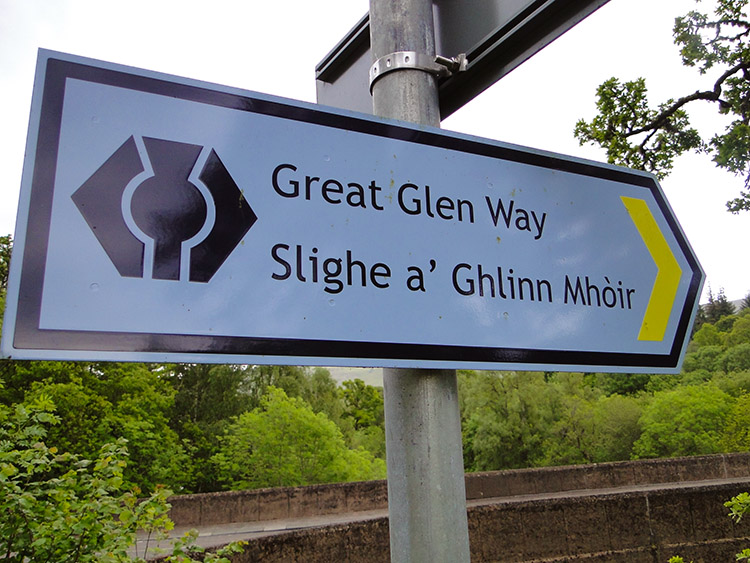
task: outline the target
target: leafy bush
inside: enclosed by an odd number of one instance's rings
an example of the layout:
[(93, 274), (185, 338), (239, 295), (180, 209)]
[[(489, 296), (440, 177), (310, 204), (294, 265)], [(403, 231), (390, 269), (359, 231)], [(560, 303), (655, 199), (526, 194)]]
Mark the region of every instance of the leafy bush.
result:
[[(723, 348), (719, 345), (708, 345), (702, 347), (695, 352), (690, 353), (686, 355), (683, 365), (683, 372), (692, 372), (701, 369), (709, 371), (714, 371), (717, 365), (717, 361), (721, 356), (723, 352)], [(708, 327), (713, 326), (708, 324), (703, 327)]]
[[(741, 521), (744, 515), (750, 512), (750, 496), (746, 491), (734, 497), (725, 503), (724, 506), (730, 509), (729, 515), (737, 524)], [(736, 561), (745, 561), (750, 560), (750, 549), (746, 548), (736, 555)]]
[(347, 447), (340, 429), (322, 413), (315, 413), (302, 398), (290, 397), (281, 389), (269, 386), (267, 395), (262, 397), (260, 407), (236, 417), (226, 431), (219, 453), (212, 458), (223, 481), (236, 489), (303, 485), (307, 484), (376, 479), (385, 477), (385, 463), (363, 449), (352, 450)]
[[(44, 442), (48, 426), (59, 423), (52, 401), (44, 395), (38, 395), (32, 402), (8, 407), (0, 405), (0, 559), (13, 563), (60, 561), (103, 563), (143, 562), (147, 552), (132, 558), (130, 551), (136, 543), (136, 532), (145, 530), (149, 537), (164, 538), (173, 525), (167, 514), (169, 509), (167, 498), (171, 493), (166, 488), (158, 488), (146, 499), (138, 500), (139, 489), (126, 490), (123, 474), (128, 454), (124, 439), (103, 446), (95, 460), (91, 461), (69, 453), (60, 453), (56, 447), (48, 447)], [(192, 554), (203, 550), (194, 546), (195, 533), (177, 540), (167, 561), (183, 563), (193, 562)], [(214, 553), (208, 554), (201, 560), (230, 563), (224, 556), (242, 548), (236, 543)]]
[(750, 343), (742, 343), (728, 349), (721, 357), (718, 361), (722, 369), (727, 373), (739, 372), (743, 371), (750, 370)]
[(657, 393), (649, 405), (645, 408), (639, 423), (642, 430), (640, 438), (635, 442), (633, 450), (634, 458), (670, 457), (692, 455), (712, 454), (720, 451), (720, 436), (732, 404), (732, 398), (714, 385), (707, 384), (699, 386), (680, 387), (674, 390)]

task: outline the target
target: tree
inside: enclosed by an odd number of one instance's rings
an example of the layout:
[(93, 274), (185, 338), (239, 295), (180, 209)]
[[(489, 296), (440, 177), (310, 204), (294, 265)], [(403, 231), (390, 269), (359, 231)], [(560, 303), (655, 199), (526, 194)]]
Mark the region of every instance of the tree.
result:
[(342, 393), (345, 407), (344, 408), (343, 417), (350, 418), (353, 422), (355, 430), (359, 430), (369, 426), (384, 424), (384, 406), (382, 390), (373, 386), (365, 384), (364, 380), (358, 379), (344, 381)]
[(743, 452), (750, 451), (750, 394), (744, 394), (737, 399), (730, 412), (728, 417), (728, 421), (723, 431), (722, 440), (722, 445), (723, 451), (730, 452)]
[(328, 418), (337, 423), (342, 419), (344, 408), (344, 403), (341, 396), (337, 382), (333, 378), (328, 370), (320, 367), (314, 369), (311, 375), (309, 375), (307, 388), (303, 394), (303, 397), (315, 413), (321, 412), (325, 413)]
[(342, 410), (338, 423), (349, 446), (353, 448), (363, 448), (378, 458), (385, 459), (386, 450), (385, 439), (384, 402), (382, 388), (369, 385), (360, 379), (344, 381), (338, 392), (341, 400)]
[[(683, 363), (683, 372), (689, 373), (699, 370), (704, 370), (711, 372), (717, 370), (717, 363), (723, 352), (722, 345), (706, 345), (701, 347), (696, 351), (687, 354)], [(704, 325), (707, 327), (712, 325)]]
[(56, 416), (62, 422), (51, 427), (48, 431), (50, 441), (62, 450), (90, 459), (97, 455), (101, 447), (113, 434), (107, 417), (114, 405), (92, 390), (83, 386), (80, 382), (60, 383), (37, 384), (33, 391), (26, 394), (24, 401), (36, 401), (43, 397), (49, 398), (56, 405)]
[(723, 288), (720, 288), (716, 298), (709, 288), (709, 301), (705, 306), (706, 321), (710, 323), (716, 323), (722, 319), (722, 317), (733, 315), (735, 313), (734, 306), (728, 300), (725, 295)]
[[(0, 236), (0, 333), (2, 330), (3, 318), (4, 314), (6, 294), (10, 260), (12, 248), (12, 239), (10, 235), (5, 236)], [(0, 365), (0, 377), (2, 374), (2, 365)]]
[(233, 417), (250, 410), (259, 404), (249, 392), (248, 378), (251, 370), (244, 366), (185, 364), (172, 366), (165, 366), (163, 378), (168, 381), (176, 392), (169, 425), (179, 436), (190, 455), (190, 476), (186, 489), (192, 492), (211, 492), (220, 488), (211, 458), (219, 451), (220, 439)]
[(283, 390), (271, 387), (262, 399), (260, 407), (236, 417), (227, 430), (219, 453), (212, 458), (224, 482), (235, 488), (255, 488), (279, 486), (295, 486), (320, 483), (381, 478), (385, 475), (385, 464), (364, 450), (351, 450), (347, 448), (339, 428), (322, 413), (316, 413), (300, 398), (288, 397)]
[[(697, 68), (700, 74), (715, 73), (713, 85), (704, 90), (698, 90), (676, 99), (670, 99), (654, 108), (649, 105), (644, 78), (623, 82), (613, 76), (597, 89), (597, 115), (590, 123), (579, 119), (574, 132), (581, 144), (589, 143), (598, 145), (606, 150), (609, 162), (646, 170), (662, 178), (670, 172), (676, 157), (690, 150), (704, 151), (711, 154), (717, 166), (745, 177), (745, 191), (727, 203), (728, 210), (734, 213), (750, 209), (750, 133), (750, 20), (747, 14), (748, 0), (718, 0), (712, 17), (696, 10), (676, 19), (673, 30), (674, 42), (679, 46), (683, 65)], [(731, 116), (733, 120), (722, 133), (705, 140), (691, 125), (685, 108), (697, 101), (705, 101), (716, 104), (719, 113)]]
[(188, 489), (194, 492), (205, 492), (219, 490), (221, 486), (212, 457), (219, 452), (221, 439), (233, 418), (260, 406), (263, 397), (271, 386), (282, 388), (288, 396), (301, 397), (311, 406), (314, 412), (323, 412), (336, 423), (340, 422), (343, 406), (337, 385), (327, 370), (320, 368), (313, 370), (290, 366), (252, 366), (182, 364), (163, 367), (163, 376), (176, 390), (170, 426), (177, 432), (189, 450), (192, 474)]
[(582, 463), (595, 463), (626, 460), (630, 459), (634, 442), (640, 437), (640, 429), (638, 423), (642, 410), (639, 400), (633, 397), (614, 395), (587, 400), (580, 396), (568, 395), (563, 400), (565, 410), (563, 415), (553, 428), (553, 435), (546, 445), (546, 454), (545, 465), (564, 465)]
[(244, 372), (241, 391), (251, 399), (251, 409), (257, 408), (270, 387), (281, 389), (290, 397), (303, 397), (309, 387), (306, 368), (295, 366), (254, 365), (241, 368)]
[(601, 389), (608, 395), (636, 395), (645, 391), (653, 376), (649, 374), (604, 373), (597, 373), (587, 377), (595, 386)]
[(703, 325), (707, 322), (706, 316), (703, 306), (698, 306), (693, 326), (691, 333), (691, 339), (697, 331), (701, 329)]
[(0, 294), (4, 294), (7, 289), (7, 285), (10, 261), (12, 249), (12, 238), (9, 234), (4, 236), (0, 236)]
[[(158, 488), (145, 499), (139, 499), (140, 490), (128, 488), (123, 477), (128, 455), (124, 439), (104, 445), (92, 461), (46, 444), (47, 430), (61, 422), (49, 397), (40, 395), (33, 401), (9, 407), (0, 404), (0, 559), (13, 563), (52, 561), (103, 563), (145, 563), (146, 552), (131, 558), (130, 551), (136, 543), (136, 532), (142, 529), (160, 540), (174, 525), (168, 517), (168, 489)], [(173, 554), (166, 558), (167, 562), (194, 563), (198, 561), (222, 563), (230, 563), (225, 556), (243, 550), (238, 542), (195, 560), (192, 555), (205, 551), (194, 545), (195, 534), (191, 533), (173, 543)]]
[(727, 349), (718, 361), (719, 366), (727, 373), (736, 372), (743, 372), (750, 371), (750, 343), (745, 342)]
[(592, 449), (592, 442), (595, 430), (593, 401), (587, 399), (578, 394), (571, 394), (562, 396), (562, 415), (551, 428), (551, 435), (544, 445), (545, 452), (544, 465), (569, 465), (594, 462), (594, 455)]
[(750, 315), (746, 314), (737, 319), (733, 325), (731, 331), (727, 336), (726, 343), (729, 347), (738, 345), (744, 343), (750, 343)]
[(592, 447), (594, 462), (620, 461), (630, 459), (634, 443), (640, 436), (640, 430), (638, 422), (642, 413), (641, 402), (635, 398), (613, 395), (600, 399), (596, 404), (594, 410), (595, 436)]
[(545, 446), (561, 409), (559, 390), (546, 382), (543, 373), (491, 372), (468, 372), (459, 373), (459, 396), (461, 407), (465, 467), (469, 471), (477, 471), (531, 467), (543, 464), (546, 456)]
[(740, 311), (750, 310), (750, 291), (742, 300), (740, 304)]
[(0, 389), (0, 403), (10, 406), (42, 396), (49, 397), (56, 403), (56, 413), (62, 423), (49, 428), (50, 439), (61, 449), (88, 459), (95, 457), (103, 445), (121, 438), (128, 440), (130, 445), (130, 462), (124, 473), (126, 482), (151, 491), (157, 483), (182, 491), (189, 484), (192, 464), (178, 435), (169, 425), (175, 393), (169, 381), (164, 378), (162, 367), (134, 364), (66, 362), (11, 361), (3, 360), (0, 364), (8, 384), (6, 389)]
[(259, 404), (249, 393), (248, 370), (246, 366), (215, 365), (205, 364), (180, 364), (166, 368), (164, 377), (170, 382), (175, 391), (173, 422), (178, 426), (189, 422), (200, 425), (211, 426), (250, 410)]
[(633, 450), (635, 458), (668, 457), (709, 454), (721, 451), (720, 443), (722, 431), (733, 402), (731, 397), (714, 385), (708, 384), (699, 386), (687, 386), (668, 391), (656, 393), (650, 404), (646, 406), (639, 422), (643, 433), (635, 443)]

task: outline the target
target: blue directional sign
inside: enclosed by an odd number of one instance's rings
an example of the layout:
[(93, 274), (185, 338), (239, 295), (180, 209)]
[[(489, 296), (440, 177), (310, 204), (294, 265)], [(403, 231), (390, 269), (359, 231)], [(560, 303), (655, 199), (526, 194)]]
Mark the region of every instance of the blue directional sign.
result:
[(704, 275), (654, 177), (645, 173), (486, 140), (42, 50), (39, 59), (3, 333), (2, 354), (13, 358), (117, 360), (502, 369), (671, 372), (679, 369)]

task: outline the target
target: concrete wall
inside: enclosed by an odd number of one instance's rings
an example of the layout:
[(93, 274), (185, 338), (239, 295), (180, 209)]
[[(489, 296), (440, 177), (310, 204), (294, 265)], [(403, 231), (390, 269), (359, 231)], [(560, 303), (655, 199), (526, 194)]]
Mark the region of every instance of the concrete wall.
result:
[(645, 492), (617, 493), (540, 500), (527, 502), (489, 504), (469, 511), (472, 560), (476, 562), (522, 562), (542, 560), (552, 563), (574, 560), (608, 563), (666, 563), (670, 556), (680, 554), (688, 561), (708, 563), (730, 562), (742, 547), (750, 547), (750, 526), (746, 523), (736, 527), (727, 516), (723, 503), (749, 486), (749, 481), (743, 485), (689, 486), (663, 488)]
[[(686, 482), (750, 476), (750, 453), (745, 453), (656, 460), (647, 460), (587, 465), (476, 473), (466, 475), (467, 500), (471, 500), (556, 492), (662, 483)], [(295, 518), (327, 514), (387, 508), (387, 489), (385, 481), (365, 482), (175, 496), (169, 500), (172, 505), (171, 516), (177, 526), (206, 526), (226, 523)]]
[(293, 518), (387, 508), (387, 488), (385, 480), (364, 482), (280, 488), (173, 496), (168, 500), (172, 506), (170, 515), (176, 526), (192, 526), (196, 527), (239, 522), (250, 522)]
[[(735, 485), (700, 486), (694, 485), (639, 493), (609, 494), (515, 502), (498, 502), (468, 509), (472, 563), (572, 563), (664, 563), (674, 554), (696, 563), (718, 563), (734, 561), (734, 554), (750, 544), (750, 521), (735, 526), (727, 516), (722, 502), (748, 488)], [(233, 558), (233, 563), (287, 563), (292, 562), (319, 563), (387, 563), (389, 559), (389, 538), (387, 517), (373, 520), (323, 528), (302, 530), (281, 535), (269, 536), (250, 542), (243, 554)]]

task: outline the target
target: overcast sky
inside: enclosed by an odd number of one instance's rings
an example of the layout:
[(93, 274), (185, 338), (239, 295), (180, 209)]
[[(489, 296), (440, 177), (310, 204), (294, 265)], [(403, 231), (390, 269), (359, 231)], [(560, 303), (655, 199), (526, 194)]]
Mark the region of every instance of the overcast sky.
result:
[[(37, 48), (45, 48), (306, 101), (315, 102), (314, 67), (367, 10), (368, 0), (291, 0), (263, 3), (250, 0), (130, 0), (121, 3), (98, 0), (0, 0), (0, 125), (0, 168), (4, 174), (0, 192), (0, 235), (14, 232)], [(652, 101), (657, 102), (711, 86), (710, 77), (700, 78), (696, 72), (682, 67), (670, 35), (674, 17), (695, 8), (692, 0), (611, 0), (608, 4), (443, 123), (445, 129), (596, 160), (606, 158), (598, 149), (579, 146), (572, 133), (576, 120), (594, 116), (595, 88), (612, 75), (626, 80), (646, 76)], [(750, 291), (750, 270), (746, 249), (750, 234), (750, 213), (734, 216), (725, 211), (725, 202), (738, 194), (743, 180), (716, 169), (706, 155), (690, 155), (679, 160), (672, 175), (662, 183), (670, 204), (704, 268), (714, 293), (723, 287), (729, 299), (740, 299)], [(719, 131), (724, 127), (713, 107), (706, 105), (693, 112), (695, 122), (703, 132)], [(703, 1), (698, 8), (708, 8), (711, 4)]]

